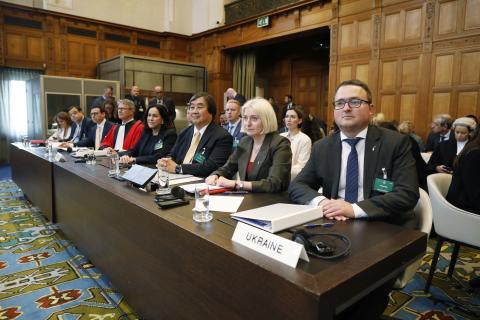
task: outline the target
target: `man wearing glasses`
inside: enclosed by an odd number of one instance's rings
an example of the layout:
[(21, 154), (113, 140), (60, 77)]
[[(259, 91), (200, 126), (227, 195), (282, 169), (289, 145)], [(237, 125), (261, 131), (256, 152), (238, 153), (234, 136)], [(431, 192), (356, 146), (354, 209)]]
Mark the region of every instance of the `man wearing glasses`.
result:
[(213, 122), (216, 112), (216, 105), (212, 96), (205, 92), (201, 92), (194, 95), (190, 100), (188, 108), (189, 119), (192, 125), (186, 128), (181, 131), (175, 144), (171, 151), (171, 158), (163, 158), (157, 161), (157, 166), (161, 169), (173, 173), (191, 174), (195, 176), (206, 177), (212, 172), (224, 164), (232, 151), (232, 146), (233, 140), (231, 135), (223, 128)]
[(78, 147), (94, 147), (96, 150), (100, 148), (100, 145), (103, 140), (114, 124), (106, 119), (105, 108), (101, 105), (95, 105), (91, 107), (90, 115), (92, 120), (96, 125), (91, 127), (85, 138), (84, 138), (75, 145)]
[(118, 151), (124, 151), (133, 148), (140, 138), (144, 127), (143, 123), (140, 120), (134, 121), (135, 104), (130, 100), (124, 99), (118, 101), (118, 117), (122, 122), (121, 124), (113, 126), (109, 131), (107, 135), (102, 141), (100, 149), (107, 148), (107, 147)]
[[(358, 80), (349, 80), (343, 82), (337, 87), (333, 104), (334, 119), (340, 131), (316, 142), (313, 147), (310, 158), (305, 167), (291, 183), (289, 189), (289, 198), (296, 203), (322, 206), (325, 218), (343, 221), (351, 219), (381, 220), (397, 224), (403, 224), (413, 216), (413, 209), (419, 197), (418, 184), (414, 160), (411, 154), (409, 138), (394, 131), (369, 125), (373, 107), (371, 91), (366, 84)], [(388, 294), (392, 283), (387, 283), (374, 291), (356, 304), (346, 310), (340, 315), (339, 319), (378, 319), (388, 303)], [(322, 193), (317, 192), (322, 187)]]

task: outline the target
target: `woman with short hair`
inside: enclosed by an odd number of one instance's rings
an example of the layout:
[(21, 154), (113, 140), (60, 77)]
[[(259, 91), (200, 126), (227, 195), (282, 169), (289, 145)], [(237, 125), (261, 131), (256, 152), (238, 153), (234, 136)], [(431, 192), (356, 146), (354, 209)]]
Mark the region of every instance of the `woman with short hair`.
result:
[[(207, 184), (239, 190), (244, 190), (254, 192), (278, 192), (285, 191), (289, 185), (292, 155), (289, 140), (279, 135), (277, 131), (278, 127), (276, 116), (272, 107), (268, 101), (262, 98), (255, 98), (246, 102), (241, 108), (242, 120), (242, 129), (247, 135), (241, 139), (239, 144), (224, 166), (213, 172), (206, 180)], [(238, 171), (240, 181), (231, 180)]]

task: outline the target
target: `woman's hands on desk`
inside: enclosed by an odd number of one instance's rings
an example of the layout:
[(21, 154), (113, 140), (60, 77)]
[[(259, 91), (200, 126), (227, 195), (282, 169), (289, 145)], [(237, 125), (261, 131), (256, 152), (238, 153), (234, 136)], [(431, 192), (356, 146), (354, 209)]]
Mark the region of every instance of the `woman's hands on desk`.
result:
[(224, 177), (216, 175), (212, 175), (208, 177), (207, 177), (205, 181), (208, 184), (226, 188), (231, 189), (235, 189), (236, 185), (236, 181), (228, 179), (227, 179)]
[(125, 155), (121, 157), (120, 158), (120, 163), (125, 164), (131, 164), (136, 162), (136, 158), (134, 157), (132, 157)]

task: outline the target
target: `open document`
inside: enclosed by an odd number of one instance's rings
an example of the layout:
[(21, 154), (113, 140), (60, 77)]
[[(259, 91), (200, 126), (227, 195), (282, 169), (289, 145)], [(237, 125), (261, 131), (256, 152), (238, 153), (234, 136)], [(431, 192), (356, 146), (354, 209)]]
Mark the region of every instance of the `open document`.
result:
[(231, 214), (232, 218), (246, 223), (267, 231), (273, 233), (315, 220), (323, 217), (323, 212), (322, 207), (316, 206), (292, 204), (279, 203), (270, 205), (253, 209)]

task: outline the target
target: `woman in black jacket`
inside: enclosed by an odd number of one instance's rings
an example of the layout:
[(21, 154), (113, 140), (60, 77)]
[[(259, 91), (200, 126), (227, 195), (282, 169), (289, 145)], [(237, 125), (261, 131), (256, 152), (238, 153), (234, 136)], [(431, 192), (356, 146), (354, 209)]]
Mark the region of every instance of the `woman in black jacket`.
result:
[(148, 107), (144, 121), (144, 130), (140, 139), (132, 149), (120, 153), (120, 162), (127, 164), (137, 163), (142, 164), (156, 164), (157, 160), (168, 155), (176, 141), (177, 137), (175, 130), (171, 128), (167, 128), (169, 121), (168, 112), (166, 107), (162, 105), (152, 105)]

